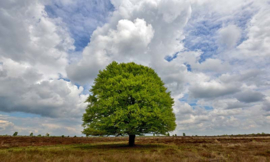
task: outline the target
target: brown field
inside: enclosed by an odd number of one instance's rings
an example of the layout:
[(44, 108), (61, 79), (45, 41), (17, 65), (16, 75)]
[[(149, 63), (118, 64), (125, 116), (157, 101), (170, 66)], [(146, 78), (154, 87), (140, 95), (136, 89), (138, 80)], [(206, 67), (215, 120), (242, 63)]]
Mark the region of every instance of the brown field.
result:
[(270, 162), (270, 136), (266, 136), (218, 137), (136, 137), (136, 147), (127, 147), (128, 137), (42, 137), (6, 137), (0, 137), (0, 162), (19, 161), (32, 161), (45, 162), (49, 161), (64, 162), (69, 161), (96, 162), (110, 161), (114, 162), (121, 161), (141, 161), (145, 162), (150, 161), (166, 161), (205, 162), (235, 162)]

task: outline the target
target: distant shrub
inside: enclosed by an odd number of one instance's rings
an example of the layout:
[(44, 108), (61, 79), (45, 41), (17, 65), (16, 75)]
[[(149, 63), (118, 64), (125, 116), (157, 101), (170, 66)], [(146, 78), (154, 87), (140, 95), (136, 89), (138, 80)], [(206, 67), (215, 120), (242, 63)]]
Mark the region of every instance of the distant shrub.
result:
[(49, 137), (50, 136), (49, 133), (46, 133), (46, 137)]
[(30, 135), (32, 138), (33, 134), (34, 133), (30, 133), (29, 137)]
[(66, 136), (62, 135), (62, 138)]
[(18, 134), (18, 132), (14, 132), (13, 136), (17, 136)]
[(73, 136), (76, 137), (76, 136), (77, 135)]
[(186, 136), (185, 132), (184, 134), (183, 132), (183, 136)]
[(39, 134), (38, 137), (41, 137), (41, 134)]

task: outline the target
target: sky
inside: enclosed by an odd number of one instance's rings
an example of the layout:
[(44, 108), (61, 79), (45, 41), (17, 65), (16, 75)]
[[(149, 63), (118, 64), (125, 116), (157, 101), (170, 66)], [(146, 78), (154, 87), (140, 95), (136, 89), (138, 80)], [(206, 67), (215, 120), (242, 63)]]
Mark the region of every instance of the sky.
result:
[(82, 136), (82, 116), (87, 105), (85, 101), (98, 71), (104, 69), (111, 61), (124, 62), (133, 62), (153, 68), (164, 82), (174, 100), (173, 110), (176, 116), (177, 127), (171, 134), (203, 135), (244, 134), (265, 132), (270, 134), (270, 0), (264, 0), (155, 0), (39, 0), (6, 0), (0, 2), (0, 134), (12, 134), (16, 131), (21, 135), (28, 135), (32, 132), (36, 135), (40, 134)]

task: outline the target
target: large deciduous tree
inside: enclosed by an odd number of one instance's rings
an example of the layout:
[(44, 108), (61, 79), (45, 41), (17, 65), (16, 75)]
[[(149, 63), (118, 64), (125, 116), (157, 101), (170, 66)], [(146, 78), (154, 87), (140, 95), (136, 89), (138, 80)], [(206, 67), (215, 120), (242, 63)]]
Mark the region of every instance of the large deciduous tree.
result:
[(90, 91), (91, 93), (86, 101), (89, 103), (83, 116), (83, 123), (84, 129), (82, 132), (87, 135), (92, 135), (96, 136), (101, 135), (129, 135), (129, 145), (133, 147), (135, 139), (135, 135), (139, 135), (147, 133), (164, 134), (175, 129), (176, 125), (175, 120), (175, 115), (172, 108), (174, 102), (159, 76), (151, 68), (133, 63), (122, 63), (112, 62), (102, 71), (100, 71)]

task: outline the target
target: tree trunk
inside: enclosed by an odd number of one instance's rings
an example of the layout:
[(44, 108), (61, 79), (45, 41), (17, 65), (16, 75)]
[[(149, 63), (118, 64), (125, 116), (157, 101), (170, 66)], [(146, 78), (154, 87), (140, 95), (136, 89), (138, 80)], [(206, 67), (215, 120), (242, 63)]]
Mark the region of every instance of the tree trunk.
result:
[(135, 144), (135, 135), (129, 135), (129, 146), (134, 146)]

